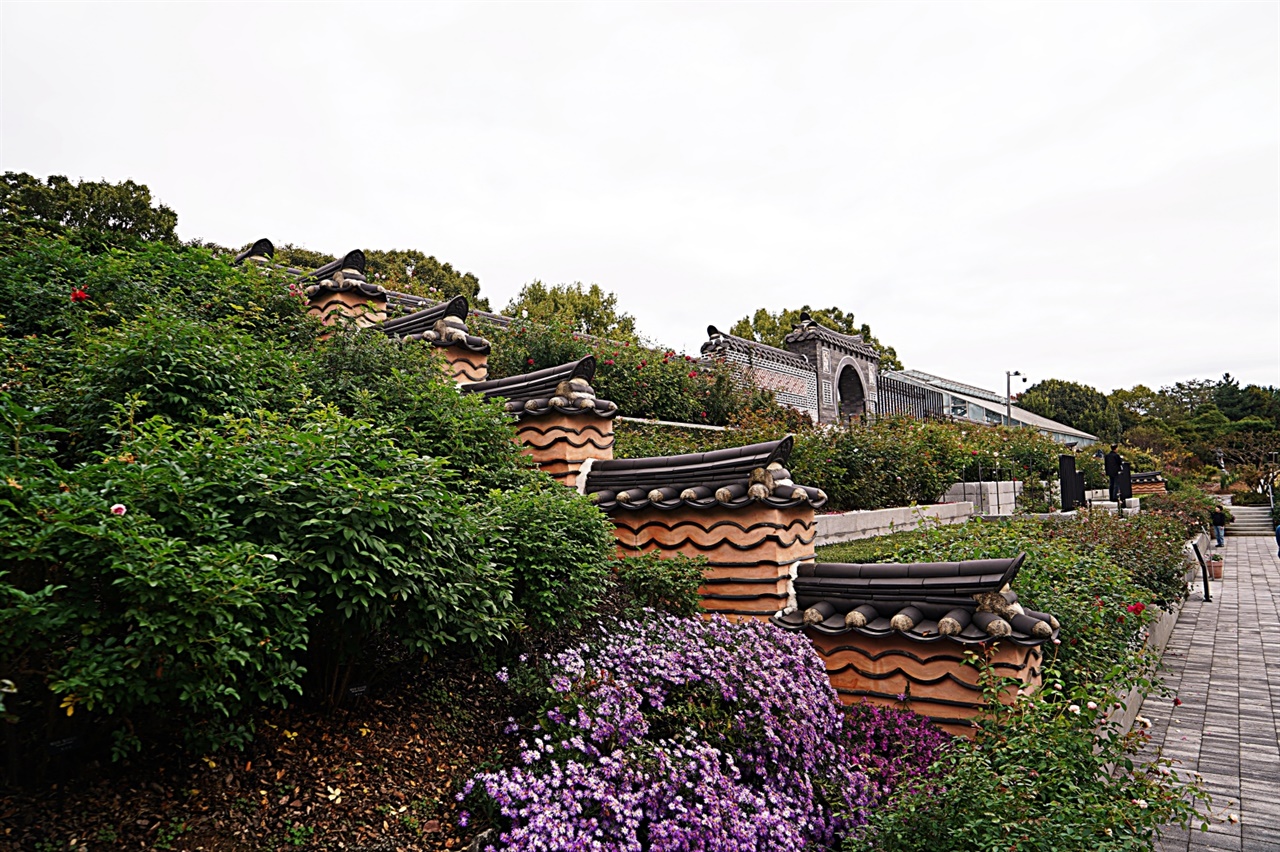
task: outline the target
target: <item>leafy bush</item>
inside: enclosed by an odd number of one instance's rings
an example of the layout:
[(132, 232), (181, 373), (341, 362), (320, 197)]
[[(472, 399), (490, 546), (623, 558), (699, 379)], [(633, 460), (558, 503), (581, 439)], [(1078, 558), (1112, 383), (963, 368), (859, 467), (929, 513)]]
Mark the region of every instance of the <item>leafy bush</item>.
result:
[[(190, 742), (199, 749), (220, 742), (243, 742), (249, 731), (237, 716), (244, 708), (262, 703), (282, 704), (301, 691), (301, 670), (295, 656), (309, 639), (308, 621), (318, 610), (307, 594), (274, 569), (276, 556), (257, 543), (230, 540), (191, 541), (167, 529), (132, 499), (137, 493), (115, 481), (118, 460), (65, 471), (10, 431), (11, 447), (0, 456), (0, 526), (6, 530), (0, 542), (0, 642), (6, 647), (5, 675), (15, 681), (19, 695), (9, 710), (33, 720), (83, 710), (124, 718), (149, 709), (186, 714), (194, 723), (185, 728)], [(118, 750), (137, 743), (129, 727), (116, 726)], [(19, 738), (35, 738), (35, 732), (23, 728)]]
[(1045, 849), (1147, 852), (1158, 829), (1171, 824), (1187, 827), (1197, 820), (1197, 806), (1208, 801), (1202, 787), (1177, 781), (1168, 758), (1153, 758), (1137, 764), (1132, 757), (1144, 747), (1149, 736), (1141, 730), (1122, 735), (1108, 715), (1111, 696), (1146, 677), (1132, 674), (1118, 666), (1110, 677), (1069, 691), (1048, 672), (1045, 689), (1008, 707), (995, 698), (999, 679), (988, 678), (989, 715), (980, 722), (971, 741), (945, 751), (932, 769), (937, 780), (906, 788), (885, 806), (874, 810), (869, 830), (846, 841), (847, 851), (880, 850), (887, 852), (968, 852), (975, 849)]
[(690, 558), (680, 554), (665, 559), (656, 551), (620, 559), (615, 563), (618, 579), (641, 606), (663, 611), (678, 616), (693, 616), (701, 610), (701, 598), (699, 591), (704, 579), (703, 570), (707, 561), (705, 557)]
[[(598, 368), (592, 384), (599, 397), (614, 401), (625, 416), (707, 424), (725, 424), (736, 412), (752, 406), (753, 391), (743, 382), (730, 364), (707, 364), (668, 350), (648, 348), (627, 341), (615, 342), (580, 334), (564, 324), (545, 325), (518, 319), (506, 328), (487, 326), (479, 329), (494, 342), (489, 363), (490, 377), (497, 379), (561, 364), (594, 354)], [(765, 399), (757, 399), (754, 404), (765, 404)]]
[(615, 456), (625, 458), (698, 452), (778, 439), (792, 432), (795, 442), (789, 467), (796, 481), (825, 490), (829, 498), (828, 510), (840, 511), (935, 503), (954, 482), (983, 477), (990, 481), (999, 470), (1002, 479), (1056, 479), (1061, 446), (1033, 430), (983, 427), (890, 418), (852, 428), (818, 427), (777, 407), (736, 415), (730, 431), (716, 432), (650, 424), (616, 423)]
[(514, 423), (499, 401), (487, 401), (475, 394), (461, 395), (444, 372), (440, 355), (430, 346), (397, 343), (379, 334), (360, 333), (349, 328), (316, 345), (298, 367), (302, 383), (321, 399), (334, 404), (345, 415), (377, 421), (392, 430), (398, 444), (421, 455), (433, 456), (461, 475), (453, 485), (475, 499), (486, 499), (490, 489), (516, 488), (528, 480), (532, 465), (516, 444)]
[(1155, 494), (1143, 497), (1140, 504), (1145, 513), (1159, 514), (1174, 519), (1181, 527), (1184, 540), (1192, 538), (1211, 527), (1211, 514), (1215, 508), (1221, 507), (1230, 520), (1229, 509), (1209, 494), (1197, 489), (1187, 489), (1165, 494)]
[[(349, 667), (374, 635), (390, 638), (406, 650), (427, 654), (455, 642), (490, 643), (509, 633), (522, 620), (513, 603), (511, 568), (493, 560), (471, 509), (449, 490), (443, 464), (395, 449), (387, 429), (321, 409), (294, 426), (273, 415), (251, 420), (227, 419), (200, 430), (180, 430), (157, 418), (140, 424), (118, 454), (68, 471), (47, 465), (34, 479), (15, 466), (10, 474), (20, 494), (50, 493), (51, 505), (6, 503), (13, 516), (34, 528), (5, 542), (25, 568), (5, 580), (10, 597), (30, 596), (70, 578), (96, 576), (113, 564), (126, 576), (108, 584), (79, 582), (51, 598), (57, 617), (29, 637), (44, 648), (66, 648), (57, 630), (86, 631), (86, 619), (115, 624), (142, 618), (151, 630), (197, 629), (194, 618), (148, 615), (140, 597), (160, 575), (171, 585), (153, 594), (171, 596), (173, 602), (205, 607), (215, 623), (289, 655), (289, 678), (272, 669), (268, 679), (220, 705), (203, 696), (228, 688), (236, 680), (208, 663), (189, 667), (194, 679), (208, 679), (204, 692), (188, 684), (182, 693), (187, 710), (202, 706), (227, 712), (290, 688), (305, 666), (317, 696), (334, 701)], [(89, 696), (106, 711), (126, 714), (131, 707), (112, 686), (120, 664), (99, 640), (82, 645), (82, 654), (51, 662), (62, 671), (49, 684), (55, 694)], [(126, 529), (137, 528), (136, 542), (86, 525), (86, 513), (103, 514), (108, 501), (128, 508)], [(161, 660), (174, 639), (121, 628), (115, 641), (141, 643)], [(59, 482), (94, 499), (78, 514), (57, 514)], [(217, 588), (223, 577), (231, 592), (183, 600), (171, 584)], [(567, 532), (562, 518), (548, 517), (541, 524), (553, 537)], [(242, 609), (252, 603), (252, 617), (277, 625), (257, 630)], [(116, 636), (107, 626), (84, 636)], [(159, 696), (136, 699), (140, 705), (160, 702)], [(242, 586), (259, 597), (240, 598)], [(170, 577), (171, 565), (189, 566)], [(132, 571), (142, 584), (129, 586)], [(227, 654), (243, 653), (229, 643)]]
[(602, 637), (560, 655), (551, 665), (551, 699), (521, 744), (521, 766), (479, 775), (459, 797), (471, 796), (473, 806), (493, 813), (503, 829), (497, 845), (510, 850), (558, 848), (734, 850), (799, 849), (810, 843), (831, 844), (840, 834), (865, 822), (868, 808), (898, 778), (917, 777), (940, 743), (937, 733), (917, 737), (923, 722), (894, 718), (891, 728), (926, 744), (899, 769), (879, 773), (880, 784), (871, 782), (851, 755), (869, 751), (891, 735), (876, 730), (883, 717), (862, 716), (851, 730), (819, 659), (807, 640), (760, 622), (732, 624), (722, 618), (685, 620), (659, 614), (649, 620), (615, 624)]
[(1245, 491), (1232, 494), (1232, 504), (1239, 506), (1270, 506), (1271, 502), (1267, 494), (1255, 491)]
[(62, 237), (30, 240), (0, 254), (0, 304), (5, 304), (5, 336), (46, 335), (65, 340), (87, 330), (110, 328), (150, 313), (211, 323), (227, 323), (259, 338), (301, 343), (314, 339), (318, 322), (307, 316), (295, 280), (280, 272), (255, 266), (232, 267), (229, 259), (216, 257), (208, 249), (143, 242), (130, 251), (114, 249), (101, 254), (89, 254)]
[(209, 417), (224, 414), (246, 416), (257, 410), (277, 410), (289, 396), (278, 368), (281, 357), (277, 347), (253, 339), (233, 327), (150, 314), (87, 337), (78, 350), (80, 362), (56, 387), (56, 399), (51, 401), (54, 418), (70, 430), (72, 456), (79, 461), (111, 442), (121, 401), (129, 400), (129, 407), (147, 416), (159, 416), (171, 423), (194, 425)]
[[(1176, 564), (1177, 582), (1182, 584), (1182, 527), (1165, 517), (1089, 517), (1076, 520), (980, 522), (901, 533), (875, 547), (874, 555), (896, 562), (1008, 557), (1024, 551), (1029, 555), (1015, 584), (1021, 601), (1032, 608), (1054, 614), (1061, 623), (1061, 643), (1051, 646), (1039, 692), (1009, 707), (997, 700), (1002, 682), (980, 657), (969, 654), (971, 662), (982, 667), (988, 706), (971, 743), (959, 741), (935, 764), (936, 781), (900, 786), (900, 794), (873, 812), (869, 830), (846, 840), (846, 850), (946, 850), (1032, 848), (1147, 850), (1158, 826), (1189, 823), (1204, 793), (1171, 777), (1167, 760), (1134, 758), (1147, 742), (1143, 731), (1121, 736), (1106, 716), (1116, 700), (1136, 688), (1141, 696), (1157, 688), (1151, 673), (1156, 661), (1143, 648), (1144, 631), (1156, 611), (1147, 605), (1157, 593), (1141, 584), (1165, 588)], [(819, 558), (843, 556), (836, 548), (821, 548)], [(1169, 590), (1167, 596), (1180, 600), (1182, 590)]]
[(580, 625), (605, 593), (615, 548), (612, 524), (595, 506), (574, 491), (555, 483), (540, 483), (509, 492), (493, 491), (488, 498), (484, 525), (489, 535), (495, 563), (512, 578), (515, 604), (528, 624), (536, 628), (571, 629)]

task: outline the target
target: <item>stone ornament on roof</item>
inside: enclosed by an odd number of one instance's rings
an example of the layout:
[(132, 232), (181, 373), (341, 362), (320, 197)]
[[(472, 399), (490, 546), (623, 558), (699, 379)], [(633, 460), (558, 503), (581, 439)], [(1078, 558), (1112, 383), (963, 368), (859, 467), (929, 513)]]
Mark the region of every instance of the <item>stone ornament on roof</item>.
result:
[(504, 398), (506, 410), (522, 418), (559, 414), (572, 416), (591, 415), (610, 419), (618, 415), (618, 406), (612, 401), (598, 398), (590, 382), (595, 375), (596, 363), (594, 356), (588, 356), (574, 362), (502, 379), (463, 385), (460, 390), (464, 393), (480, 393), (486, 398)]
[(368, 281), (365, 275), (366, 261), (364, 253), (357, 248), (336, 260), (324, 265), (305, 276), (304, 280), (309, 282), (304, 289), (307, 297), (314, 300), (327, 294), (346, 293), (356, 293), (371, 301), (385, 302), (389, 294), (385, 287)]
[(964, 644), (980, 644), (1000, 638), (1021, 646), (1037, 646), (1058, 636), (1059, 623), (1052, 615), (1023, 608), (1010, 586), (1026, 556), (1022, 554), (1011, 559), (990, 559), (959, 562), (907, 564), (860, 564), (822, 563), (801, 565), (792, 583), (795, 603), (772, 619), (779, 627), (793, 631), (812, 630), (832, 637), (852, 632), (872, 638), (898, 634), (917, 642), (934, 642), (946, 638)]
[(478, 354), (488, 354), (492, 346), (487, 339), (470, 334), (465, 323), (469, 310), (469, 303), (464, 296), (459, 295), (449, 300), (382, 322), (377, 328), (390, 337), (403, 342), (423, 341), (438, 347), (458, 346)]
[(740, 509), (758, 505), (778, 509), (798, 507), (817, 509), (826, 504), (827, 495), (820, 489), (794, 483), (785, 465), (792, 449), (793, 439), (789, 436), (777, 441), (709, 452), (673, 456), (596, 462), (586, 476), (584, 491), (602, 510), (612, 513), (621, 510), (637, 511), (651, 507), (662, 510), (719, 508)]

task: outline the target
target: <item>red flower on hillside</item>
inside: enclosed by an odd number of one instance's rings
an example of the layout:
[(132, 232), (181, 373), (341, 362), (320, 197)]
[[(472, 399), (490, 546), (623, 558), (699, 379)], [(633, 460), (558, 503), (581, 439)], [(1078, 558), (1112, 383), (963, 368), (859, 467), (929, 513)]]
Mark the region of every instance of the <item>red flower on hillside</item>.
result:
[(527, 364), (530, 365), (534, 365), (535, 361), (532, 357), (527, 359)]
[(1140, 614), (1144, 611), (1146, 607), (1144, 603), (1139, 602), (1128, 605), (1126, 608), (1127, 611), (1134, 614)]
[(71, 291), (70, 299), (74, 302), (84, 301), (89, 299), (89, 294), (81, 288), (76, 287)]

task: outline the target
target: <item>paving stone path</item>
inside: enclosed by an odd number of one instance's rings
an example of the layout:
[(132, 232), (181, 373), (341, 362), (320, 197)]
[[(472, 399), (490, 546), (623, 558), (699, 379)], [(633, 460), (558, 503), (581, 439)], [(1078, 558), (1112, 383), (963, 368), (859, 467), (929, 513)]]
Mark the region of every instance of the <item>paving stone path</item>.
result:
[[(1200, 772), (1213, 799), (1214, 818), (1208, 832), (1169, 829), (1157, 845), (1158, 852), (1197, 852), (1204, 849), (1237, 852), (1280, 852), (1280, 564), (1274, 538), (1238, 536), (1226, 538), (1224, 580), (1211, 583), (1212, 602), (1203, 601), (1199, 579), (1181, 613), (1164, 656), (1165, 680), (1183, 703), (1175, 707), (1170, 698), (1152, 695), (1140, 713), (1151, 721), (1154, 742), (1163, 743), (1165, 755), (1177, 761), (1178, 773)], [(1238, 823), (1225, 818), (1228, 813), (1238, 818)]]

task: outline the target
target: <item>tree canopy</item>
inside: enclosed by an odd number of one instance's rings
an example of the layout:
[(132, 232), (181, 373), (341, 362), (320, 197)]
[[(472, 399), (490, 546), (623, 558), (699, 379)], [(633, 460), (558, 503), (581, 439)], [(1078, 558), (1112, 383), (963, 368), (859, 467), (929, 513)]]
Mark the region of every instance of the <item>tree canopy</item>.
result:
[[(440, 261), (416, 249), (396, 249), (388, 250), (368, 249), (364, 251), (367, 262), (366, 273), (369, 278), (390, 289), (432, 299), (445, 300), (461, 295), (466, 297), (472, 309), (491, 310), (487, 298), (480, 296), (480, 281), (473, 273), (457, 271), (450, 263)], [(315, 269), (338, 258), (291, 244), (277, 247), (275, 258), (277, 262), (305, 270)]]
[(881, 370), (902, 370), (903, 366), (893, 347), (883, 345), (872, 333), (869, 324), (857, 324), (854, 315), (836, 307), (816, 309), (806, 305), (798, 309), (787, 308), (775, 313), (761, 307), (752, 316), (740, 318), (730, 329), (731, 334), (772, 346), (782, 348), (784, 339), (800, 321), (801, 314), (807, 312), (818, 323), (837, 332), (850, 335), (862, 335), (863, 340), (877, 349), (881, 356)]
[(54, 175), (43, 181), (29, 174), (9, 171), (0, 179), (0, 230), (10, 239), (24, 235), (67, 235), (83, 248), (98, 252), (113, 247), (132, 247), (143, 241), (176, 243), (177, 213), (163, 204), (154, 204), (148, 187), (129, 180), (116, 184), (103, 181), (71, 181), (66, 176)]
[(1106, 396), (1096, 389), (1076, 382), (1054, 379), (1050, 379), (1035, 384), (1019, 396), (1018, 405), (1024, 409), (1094, 435), (1106, 441), (1117, 441), (1120, 436), (1120, 419)]
[(575, 332), (613, 340), (634, 342), (638, 339), (634, 316), (619, 311), (617, 296), (594, 283), (587, 287), (582, 283), (547, 285), (538, 279), (523, 287), (517, 296), (504, 309), (504, 314), (544, 325), (565, 324)]

